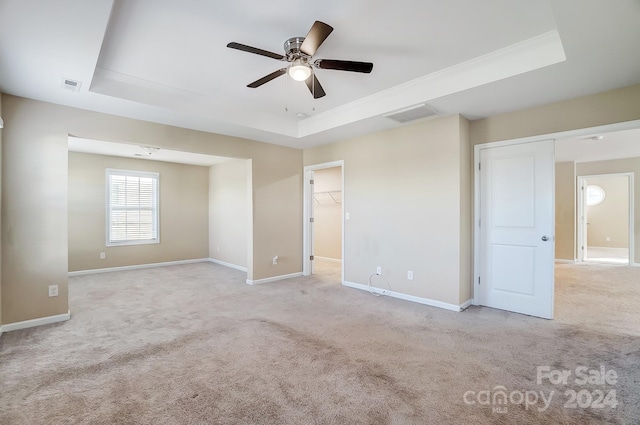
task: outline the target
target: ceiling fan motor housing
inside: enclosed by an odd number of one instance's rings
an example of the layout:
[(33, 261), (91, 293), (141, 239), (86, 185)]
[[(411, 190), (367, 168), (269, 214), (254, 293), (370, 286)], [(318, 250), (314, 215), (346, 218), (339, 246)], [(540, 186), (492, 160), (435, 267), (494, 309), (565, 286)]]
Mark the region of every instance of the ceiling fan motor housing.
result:
[(301, 52), (300, 48), (305, 39), (304, 37), (294, 37), (285, 41), (284, 45), (284, 49), (286, 54), (287, 61), (292, 61), (296, 59), (304, 59), (304, 62), (308, 62), (311, 57)]

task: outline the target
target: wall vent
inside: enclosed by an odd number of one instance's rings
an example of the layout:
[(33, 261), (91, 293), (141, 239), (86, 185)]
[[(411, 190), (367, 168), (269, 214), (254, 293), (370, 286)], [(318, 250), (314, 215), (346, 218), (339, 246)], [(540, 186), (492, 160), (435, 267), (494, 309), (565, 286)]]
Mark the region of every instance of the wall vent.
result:
[(81, 87), (82, 83), (82, 82), (79, 81), (66, 78), (63, 78), (61, 83), (61, 87), (64, 89), (79, 92)]
[(400, 123), (404, 123), (439, 114), (436, 110), (423, 103), (406, 108), (402, 109), (383, 115), (385, 117), (393, 120)]

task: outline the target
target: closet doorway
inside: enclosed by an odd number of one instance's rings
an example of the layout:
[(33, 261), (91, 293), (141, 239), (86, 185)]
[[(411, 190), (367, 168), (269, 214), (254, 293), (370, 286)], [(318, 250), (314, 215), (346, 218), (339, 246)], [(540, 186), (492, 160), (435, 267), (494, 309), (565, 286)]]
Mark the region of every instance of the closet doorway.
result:
[(344, 224), (343, 191), (343, 168), (342, 161), (335, 162), (305, 167), (305, 241), (304, 264), (303, 271), (305, 275), (317, 274), (325, 277), (334, 278), (342, 284), (343, 278), (343, 259), (344, 247), (343, 228)]

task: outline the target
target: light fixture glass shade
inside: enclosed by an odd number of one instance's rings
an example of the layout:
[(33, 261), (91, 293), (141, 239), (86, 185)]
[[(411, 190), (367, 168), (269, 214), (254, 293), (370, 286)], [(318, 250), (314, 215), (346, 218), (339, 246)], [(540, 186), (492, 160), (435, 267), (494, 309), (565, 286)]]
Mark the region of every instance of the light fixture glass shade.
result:
[(288, 68), (288, 73), (291, 78), (296, 81), (304, 81), (310, 77), (311, 73), (311, 69), (309, 66), (296, 61)]

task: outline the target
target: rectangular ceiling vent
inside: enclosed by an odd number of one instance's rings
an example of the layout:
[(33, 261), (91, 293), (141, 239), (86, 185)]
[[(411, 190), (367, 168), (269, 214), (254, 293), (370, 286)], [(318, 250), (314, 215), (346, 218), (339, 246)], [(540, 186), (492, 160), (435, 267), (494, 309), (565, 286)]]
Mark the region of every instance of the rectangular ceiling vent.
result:
[(77, 92), (81, 90), (80, 89), (82, 82), (75, 80), (64, 78), (62, 80), (61, 87), (64, 89)]
[(405, 123), (422, 118), (423, 118), (439, 114), (436, 110), (423, 103), (409, 107), (383, 115), (386, 117), (400, 123)]

